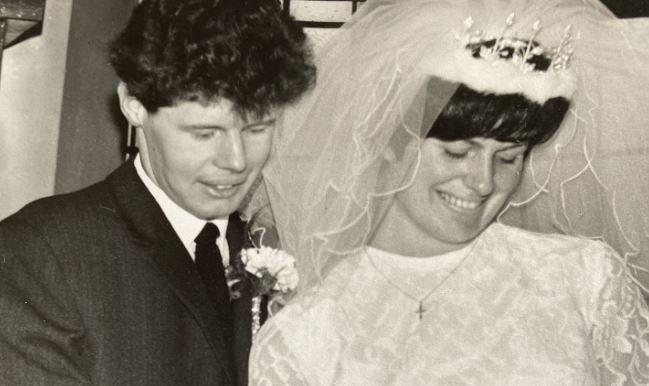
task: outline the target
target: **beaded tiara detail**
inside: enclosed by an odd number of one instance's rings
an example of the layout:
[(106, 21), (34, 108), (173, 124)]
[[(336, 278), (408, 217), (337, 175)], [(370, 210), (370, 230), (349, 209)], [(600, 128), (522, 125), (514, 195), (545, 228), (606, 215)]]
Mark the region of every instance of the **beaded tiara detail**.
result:
[(544, 47), (534, 40), (541, 29), (541, 25), (539, 19), (533, 24), (531, 37), (525, 38), (512, 37), (505, 35), (514, 24), (515, 14), (510, 14), (505, 22), (505, 26), (500, 36), (485, 36), (481, 30), (473, 30), (474, 19), (470, 17), (465, 20), (465, 32), (460, 40), (462, 45), (471, 52), (473, 57), (490, 61), (499, 60), (507, 60), (520, 69), (524, 73), (532, 71), (559, 71), (568, 69), (573, 52), (571, 30), (570, 26), (565, 28), (562, 40), (557, 47), (551, 48)]
[(573, 53), (571, 27), (565, 28), (562, 39), (556, 47), (544, 47), (536, 39), (541, 29), (540, 21), (536, 21), (532, 26), (530, 36), (523, 38), (513, 35), (511, 31), (516, 15), (510, 14), (499, 34), (488, 34), (474, 28), (474, 20), (470, 17), (465, 20), (463, 33), (455, 34), (455, 47), (449, 47), (454, 52), (446, 58), (431, 57), (427, 64), (431, 68), (425, 69), (433, 75), (449, 81), (461, 83), (479, 92), (498, 94), (521, 94), (531, 100), (541, 104), (554, 97), (570, 98), (575, 89), (576, 79), (570, 65)]

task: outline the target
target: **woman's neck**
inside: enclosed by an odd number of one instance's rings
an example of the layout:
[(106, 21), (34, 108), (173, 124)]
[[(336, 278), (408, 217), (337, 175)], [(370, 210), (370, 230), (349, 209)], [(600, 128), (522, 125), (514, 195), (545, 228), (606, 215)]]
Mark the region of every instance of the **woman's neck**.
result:
[(375, 248), (400, 255), (416, 257), (425, 257), (436, 256), (460, 249), (469, 244), (471, 241), (464, 243), (451, 243), (442, 241), (432, 236), (422, 227), (411, 221), (407, 221), (403, 214), (395, 207), (399, 204), (393, 204), (381, 221), (370, 240), (369, 245)]

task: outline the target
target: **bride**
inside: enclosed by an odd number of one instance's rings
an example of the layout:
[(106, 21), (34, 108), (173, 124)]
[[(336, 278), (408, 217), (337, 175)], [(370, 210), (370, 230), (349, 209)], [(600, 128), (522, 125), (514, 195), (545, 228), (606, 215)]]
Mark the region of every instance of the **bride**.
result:
[[(612, 167), (624, 165), (629, 174), (618, 192), (631, 201), (647, 191), (647, 157), (649, 112), (633, 105), (649, 101), (649, 44), (637, 34), (649, 31), (649, 23), (617, 21), (599, 2), (570, 0), (534, 1), (497, 1), (369, 0), (320, 53), (318, 86), (286, 119), (265, 174), (265, 184), (284, 248), (297, 257), (302, 285), (296, 297), (262, 327), (255, 338), (249, 364), (252, 384), (295, 385), (454, 385), (458, 384), (543, 385), (649, 384), (649, 311), (638, 286), (639, 265), (629, 259), (648, 251), (639, 247), (627, 253), (622, 239), (635, 246), (647, 247), (647, 206), (636, 199), (636, 211), (619, 211), (610, 216), (588, 197), (594, 195), (615, 209), (623, 208), (606, 196), (607, 183), (625, 172)], [(592, 152), (602, 145), (633, 144), (644, 153), (628, 152), (630, 159), (606, 158)], [(503, 224), (498, 216), (507, 216), (523, 225), (553, 228), (565, 234), (538, 233)], [(576, 208), (585, 219), (595, 211), (600, 217), (583, 225), (575, 215)], [(585, 237), (599, 235), (616, 245), (622, 255), (605, 243)]]

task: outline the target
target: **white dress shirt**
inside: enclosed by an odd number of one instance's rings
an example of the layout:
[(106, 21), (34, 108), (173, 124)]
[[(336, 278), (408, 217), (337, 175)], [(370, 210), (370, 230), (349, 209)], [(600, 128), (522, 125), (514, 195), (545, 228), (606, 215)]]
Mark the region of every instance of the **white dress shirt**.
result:
[[(158, 204), (192, 258), (195, 259), (195, 249), (196, 245), (194, 240), (201, 231), (207, 221), (196, 217), (182, 208), (177, 204), (161, 189), (155, 183), (146, 173), (143, 168), (139, 153), (133, 161), (138, 175)], [(225, 237), (228, 224), (228, 218), (209, 221), (218, 227), (220, 234), (216, 242), (220, 250), (224, 267), (229, 266), (229, 249), (227, 241)]]

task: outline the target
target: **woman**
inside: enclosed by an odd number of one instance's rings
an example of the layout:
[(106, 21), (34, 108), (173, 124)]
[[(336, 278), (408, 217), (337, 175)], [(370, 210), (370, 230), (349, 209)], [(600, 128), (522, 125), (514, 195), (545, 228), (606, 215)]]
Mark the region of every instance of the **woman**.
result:
[[(648, 113), (628, 107), (638, 99), (649, 100), (648, 44), (631, 33), (638, 26), (618, 23), (600, 3), (577, 1), (467, 1), (397, 0), (368, 2), (320, 53), (318, 87), (287, 119), (265, 176), (267, 190), (284, 247), (297, 257), (302, 286), (294, 300), (265, 324), (256, 337), (250, 359), (252, 384), (365, 385), (497, 384), (502, 385), (649, 384), (649, 311), (626, 261), (606, 244), (575, 235), (595, 232), (608, 221), (629, 236), (627, 225), (642, 225), (633, 217), (601, 217), (599, 222), (580, 225), (569, 210), (564, 212), (569, 228), (550, 216), (553, 225), (576, 236), (534, 233), (499, 223), (496, 217), (508, 206), (531, 207), (539, 200), (546, 213), (553, 213), (555, 199), (591, 214), (579, 191), (553, 189), (577, 180), (590, 190), (593, 174), (599, 183), (609, 182), (610, 159), (599, 164), (590, 139), (623, 141), (607, 119), (613, 119), (643, 147)], [(647, 185), (636, 176), (621, 191), (630, 198)], [(513, 221), (545, 221), (535, 210), (513, 213)], [(582, 159), (588, 161), (579, 168), (591, 173), (573, 173), (571, 166)], [(649, 210), (636, 206), (643, 222)], [(640, 163), (639, 170), (647, 173), (649, 165)], [(605, 194), (600, 188), (588, 194)]]

